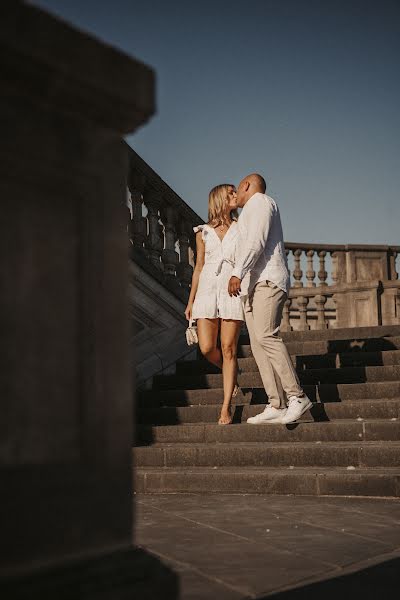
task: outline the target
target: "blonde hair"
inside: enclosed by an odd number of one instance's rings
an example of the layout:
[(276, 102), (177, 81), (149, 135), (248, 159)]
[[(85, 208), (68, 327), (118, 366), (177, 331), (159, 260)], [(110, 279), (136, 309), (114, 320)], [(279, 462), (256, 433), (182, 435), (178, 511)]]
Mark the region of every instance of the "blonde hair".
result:
[(229, 218), (236, 221), (238, 218), (238, 213), (236, 209), (231, 210), (228, 218), (226, 208), (228, 197), (229, 188), (235, 188), (234, 184), (220, 184), (212, 189), (209, 194), (208, 209), (208, 221), (209, 225), (216, 227), (221, 224), (229, 226)]

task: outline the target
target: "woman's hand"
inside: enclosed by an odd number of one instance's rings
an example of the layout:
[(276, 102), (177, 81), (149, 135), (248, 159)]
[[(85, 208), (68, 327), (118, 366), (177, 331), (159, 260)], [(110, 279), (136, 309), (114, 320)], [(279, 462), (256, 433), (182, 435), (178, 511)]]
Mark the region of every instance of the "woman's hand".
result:
[(185, 315), (187, 320), (188, 320), (189, 322), (192, 317), (192, 311), (193, 303), (188, 303), (188, 304), (185, 310)]
[(238, 277), (232, 276), (229, 281), (228, 288), (228, 292), (231, 297), (236, 296), (234, 297), (240, 296), (241, 288), (241, 281)]

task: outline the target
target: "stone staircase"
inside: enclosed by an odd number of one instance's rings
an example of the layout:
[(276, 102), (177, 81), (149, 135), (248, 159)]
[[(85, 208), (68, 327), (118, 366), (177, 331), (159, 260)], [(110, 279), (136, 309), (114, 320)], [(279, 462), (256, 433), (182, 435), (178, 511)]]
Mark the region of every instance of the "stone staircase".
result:
[(152, 390), (141, 392), (138, 397), (136, 444), (134, 451), (136, 491), (147, 493), (176, 493), (180, 492), (324, 495), (400, 496), (400, 326), (377, 327), (284, 333), (284, 338), (306, 392), (314, 403), (313, 408), (297, 423), (285, 426), (273, 424), (249, 425), (245, 419), (260, 412), (265, 407), (266, 397), (247, 337), (242, 336), (239, 343), (240, 392), (235, 399), (234, 425), (221, 427), (216, 423), (222, 400), (222, 375), (204, 360), (177, 362), (175, 374), (155, 377)]

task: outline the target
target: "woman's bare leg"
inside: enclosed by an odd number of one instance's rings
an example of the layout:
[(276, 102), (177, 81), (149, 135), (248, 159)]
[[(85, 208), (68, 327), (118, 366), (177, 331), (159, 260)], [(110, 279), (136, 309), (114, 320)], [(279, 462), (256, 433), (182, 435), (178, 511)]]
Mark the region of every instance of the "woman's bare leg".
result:
[(197, 327), (200, 351), (207, 360), (221, 369), (222, 367), (222, 356), (221, 351), (217, 346), (217, 342), (219, 326), (219, 319), (209, 319), (201, 318), (197, 320)]
[(224, 398), (219, 423), (224, 424), (230, 423), (232, 419), (230, 412), (232, 395), (237, 381), (237, 346), (240, 330), (242, 325), (242, 321), (232, 320), (221, 320), (221, 346), (223, 358), (223, 364), (222, 366), (223, 376)]

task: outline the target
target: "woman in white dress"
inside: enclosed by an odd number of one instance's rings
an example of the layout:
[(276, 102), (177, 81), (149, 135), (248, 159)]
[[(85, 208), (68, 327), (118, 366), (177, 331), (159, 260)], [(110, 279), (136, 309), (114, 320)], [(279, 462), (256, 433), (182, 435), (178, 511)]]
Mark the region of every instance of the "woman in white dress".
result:
[[(224, 394), (221, 412), (218, 423), (223, 425), (232, 423), (231, 402), (232, 396), (237, 394), (237, 343), (244, 316), (241, 298), (228, 295), (228, 284), (234, 264), (237, 239), (238, 239), (236, 191), (235, 186), (228, 184), (223, 184), (212, 189), (209, 195), (208, 212), (208, 223), (194, 228), (196, 235), (197, 258), (192, 280), (190, 296), (185, 312), (187, 320), (196, 319), (197, 323), (200, 350), (207, 360), (222, 369)], [(217, 338), (220, 330), (221, 351), (217, 346)]]

